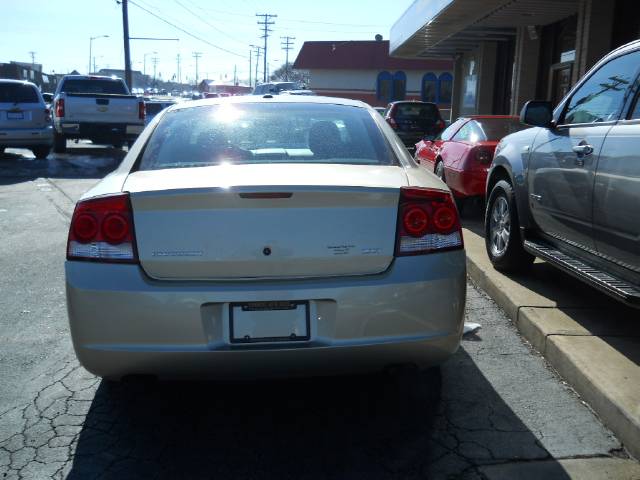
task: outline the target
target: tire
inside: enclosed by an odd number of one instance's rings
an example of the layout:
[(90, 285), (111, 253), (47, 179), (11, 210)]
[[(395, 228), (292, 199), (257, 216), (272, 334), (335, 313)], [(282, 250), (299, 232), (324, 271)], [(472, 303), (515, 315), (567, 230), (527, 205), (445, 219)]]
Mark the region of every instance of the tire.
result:
[(442, 160), (438, 160), (434, 171), (437, 177), (438, 176), (445, 184), (446, 182), (444, 169), (444, 165)]
[(495, 269), (507, 272), (512, 272), (524, 270), (532, 264), (535, 257), (524, 250), (522, 241), (514, 191), (510, 183), (505, 180), (499, 180), (490, 193), (485, 214), (485, 244), (487, 253)]
[(31, 150), (37, 159), (46, 159), (52, 149), (48, 146), (38, 146), (40, 147), (35, 147), (31, 149)]
[(464, 209), (468, 199), (466, 198), (458, 197), (454, 196), (454, 200), (459, 214), (462, 216)]
[(54, 142), (53, 151), (56, 153), (65, 153), (66, 151), (66, 139), (64, 136), (54, 132)]

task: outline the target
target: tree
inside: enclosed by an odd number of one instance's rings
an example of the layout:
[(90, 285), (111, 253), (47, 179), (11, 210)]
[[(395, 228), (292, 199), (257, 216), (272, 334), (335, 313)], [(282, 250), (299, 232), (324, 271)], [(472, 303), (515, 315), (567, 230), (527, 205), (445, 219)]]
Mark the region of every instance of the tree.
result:
[[(292, 69), (290, 64), (286, 65), (282, 65), (270, 75), (270, 81), (289, 81), (296, 82), (306, 87), (309, 83), (310, 77), (309, 71), (303, 70)], [(285, 73), (289, 73), (286, 76)]]

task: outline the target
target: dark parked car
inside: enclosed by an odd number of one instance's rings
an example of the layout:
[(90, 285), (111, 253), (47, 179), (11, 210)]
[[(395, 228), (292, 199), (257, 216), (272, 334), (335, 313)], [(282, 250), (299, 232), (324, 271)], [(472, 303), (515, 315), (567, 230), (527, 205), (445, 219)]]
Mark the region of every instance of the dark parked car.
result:
[(640, 40), (611, 52), (590, 70), (553, 111), (549, 102), (535, 101), (527, 103), (521, 112), (521, 121), (535, 127), (508, 136), (498, 145), (487, 183), (488, 198), (485, 222), (487, 252), (495, 268), (513, 270), (529, 265), (535, 257), (540, 257), (608, 294), (636, 307), (640, 307), (640, 175), (640, 93), (637, 88), (640, 71)]
[(430, 102), (408, 101), (397, 101), (389, 104), (384, 115), (387, 122), (395, 131), (407, 148), (412, 151), (416, 148), (416, 144), (425, 138), (432, 139), (439, 135), (445, 127), (445, 123), (436, 104)]

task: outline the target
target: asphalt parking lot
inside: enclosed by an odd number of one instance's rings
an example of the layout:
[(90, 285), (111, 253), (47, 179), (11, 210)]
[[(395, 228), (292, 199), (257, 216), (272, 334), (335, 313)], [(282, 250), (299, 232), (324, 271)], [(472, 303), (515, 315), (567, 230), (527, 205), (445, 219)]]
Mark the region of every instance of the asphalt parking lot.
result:
[(0, 478), (303, 478), (451, 478), (474, 479), (497, 478), (507, 465), (521, 477), (536, 464), (545, 465), (546, 479), (570, 478), (565, 462), (580, 462), (595, 471), (602, 463), (626, 461), (627, 455), (621, 444), (579, 397), (520, 336), (511, 322), (483, 291), (469, 283), (466, 318), (483, 326), (477, 334), (464, 339), (460, 351), (438, 371), (237, 383), (159, 383), (135, 381), (114, 384), (97, 379), (77, 364), (69, 338), (64, 293), (63, 263), (68, 223), (76, 198), (115, 167), (126, 152), (81, 143), (69, 147), (69, 153), (39, 161), (23, 150), (9, 150), (0, 159), (0, 256), (3, 274), (0, 278), (0, 385)]

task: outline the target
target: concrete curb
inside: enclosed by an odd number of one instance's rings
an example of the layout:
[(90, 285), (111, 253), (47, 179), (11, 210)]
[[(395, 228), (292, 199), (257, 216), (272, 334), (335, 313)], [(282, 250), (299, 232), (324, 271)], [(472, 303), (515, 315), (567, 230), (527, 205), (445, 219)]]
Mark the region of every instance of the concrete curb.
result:
[(618, 305), (598, 294), (584, 296), (555, 290), (556, 295), (551, 298), (529, 289), (520, 282), (495, 270), (487, 257), (482, 237), (465, 229), (464, 234), (467, 257), (467, 271), (471, 280), (485, 291), (506, 313), (514, 322), (521, 334), (531, 343), (594, 410), (615, 434), (633, 456), (640, 459), (640, 322), (629, 316), (640, 317), (640, 313), (623, 311), (623, 318), (616, 318), (615, 309)]

